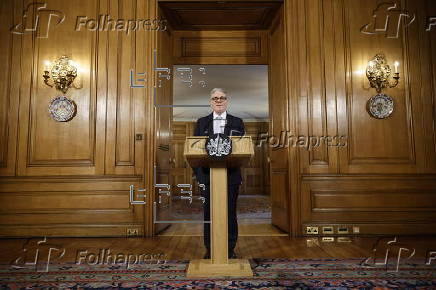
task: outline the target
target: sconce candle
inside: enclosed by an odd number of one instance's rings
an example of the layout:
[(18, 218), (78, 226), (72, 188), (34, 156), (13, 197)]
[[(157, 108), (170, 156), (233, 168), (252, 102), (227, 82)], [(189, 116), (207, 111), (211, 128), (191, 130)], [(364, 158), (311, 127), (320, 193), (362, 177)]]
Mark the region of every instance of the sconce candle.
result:
[(395, 73), (398, 73), (398, 69), (399, 63), (398, 61), (395, 61), (394, 65), (395, 69)]
[(48, 72), (50, 70), (51, 64), (49, 61), (44, 61), (44, 72)]

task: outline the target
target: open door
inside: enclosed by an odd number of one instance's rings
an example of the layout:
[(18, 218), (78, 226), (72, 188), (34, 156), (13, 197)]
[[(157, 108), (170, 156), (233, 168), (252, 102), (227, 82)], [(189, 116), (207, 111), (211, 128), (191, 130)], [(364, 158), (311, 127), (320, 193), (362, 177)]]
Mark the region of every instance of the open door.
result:
[[(206, 97), (210, 89), (216, 86), (223, 86), (231, 91), (239, 86), (234, 80), (242, 79), (241, 74), (227, 82), (231, 88), (226, 86), (226, 82), (221, 80), (215, 83), (209, 80), (209, 69), (206, 77), (194, 74), (200, 74), (200, 66), (209, 65), (213, 66), (230, 65), (268, 65), (268, 80), (270, 135), (279, 136), (288, 130), (288, 112), (286, 64), (283, 60), (283, 54), (285, 50), (285, 38), (284, 15), (281, 1), (232, 1), (225, 2), (159, 1), (159, 14), (168, 20), (168, 31), (158, 33), (158, 66), (172, 68), (173, 83), (163, 81), (169, 88), (159, 88), (157, 95), (159, 103), (168, 107), (156, 108), (156, 182), (170, 187), (170, 199), (163, 201), (165, 188), (157, 188), (155, 192), (155, 201), (162, 201), (156, 213), (160, 219), (174, 225), (163, 234), (177, 230), (177, 223), (203, 223), (202, 218), (197, 218), (202, 212), (193, 206), (200, 198), (192, 172), (181, 156), (184, 137), (191, 134), (194, 124), (182, 124), (183, 118), (171, 120), (183, 105), (193, 111), (204, 105), (208, 106), (208, 102), (192, 102), (195, 98), (192, 87), (208, 84), (210, 88), (201, 94)], [(288, 148), (273, 148), (269, 146), (256, 149), (263, 159), (254, 160), (243, 170), (245, 183), (240, 195), (255, 195), (263, 190), (266, 185), (270, 185), (269, 190), (271, 196), (272, 224), (289, 234), (289, 195)], [(185, 71), (192, 72), (193, 79), (186, 80), (180, 76)], [(239, 95), (250, 99), (251, 87)], [(159, 232), (165, 227), (163, 221), (161, 225), (155, 224), (155, 233)], [(179, 104), (178, 94), (183, 95), (187, 104)], [(169, 209), (170, 219), (165, 219), (165, 208)], [(184, 91), (178, 87), (178, 82), (184, 82)], [(227, 18), (229, 10), (234, 12), (234, 17)], [(242, 106), (246, 112), (250, 110), (250, 106)], [(266, 165), (266, 155), (269, 155), (270, 162)], [(269, 174), (262, 174), (265, 167)], [(183, 219), (186, 212), (190, 219)], [(252, 214), (246, 219), (254, 219)], [(267, 180), (260, 178), (269, 175)], [(171, 207), (175, 214), (171, 215)], [(186, 118), (185, 122), (193, 121)]]
[(281, 146), (284, 139), (287, 135), (288, 129), (288, 104), (286, 74), (286, 63), (283, 59), (283, 53), (285, 51), (285, 35), (283, 11), (283, 7), (281, 7), (276, 16), (270, 30), (269, 61), (269, 95), (270, 117), (269, 139), (268, 150), (269, 155), (268, 159), (270, 174), (270, 189), (272, 212), (272, 224), (289, 234), (289, 218), (290, 214), (289, 209), (289, 188), (288, 184), (289, 180), (288, 165), (288, 148)]
[(155, 126), (156, 142), (155, 146), (156, 150), (155, 152), (154, 193), (155, 195), (153, 209), (154, 233), (157, 234), (171, 225), (168, 223), (155, 222), (168, 220), (171, 208), (171, 193), (174, 187), (171, 172), (173, 165), (173, 161), (171, 149), (172, 115), (173, 115), (172, 82), (171, 75), (172, 71), (171, 38), (171, 33), (169, 29), (158, 33), (157, 42), (157, 48), (154, 52), (153, 58), (154, 66), (157, 75), (154, 94)]

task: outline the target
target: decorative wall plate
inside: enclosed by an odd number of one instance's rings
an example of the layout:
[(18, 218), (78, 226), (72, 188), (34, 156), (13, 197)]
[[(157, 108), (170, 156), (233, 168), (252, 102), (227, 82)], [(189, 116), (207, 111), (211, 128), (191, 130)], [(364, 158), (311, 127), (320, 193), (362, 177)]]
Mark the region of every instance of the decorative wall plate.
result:
[(381, 93), (378, 94), (370, 98), (367, 103), (367, 109), (370, 115), (375, 118), (379, 119), (383, 119), (387, 118), (393, 113), (394, 107), (394, 103), (393, 99), (389, 96), (385, 94)]
[(62, 122), (66, 122), (71, 120), (75, 116), (77, 112), (77, 108), (75, 102), (70, 99), (64, 96), (58, 96), (51, 101), (49, 107), (49, 111), (51, 116), (55, 121)]

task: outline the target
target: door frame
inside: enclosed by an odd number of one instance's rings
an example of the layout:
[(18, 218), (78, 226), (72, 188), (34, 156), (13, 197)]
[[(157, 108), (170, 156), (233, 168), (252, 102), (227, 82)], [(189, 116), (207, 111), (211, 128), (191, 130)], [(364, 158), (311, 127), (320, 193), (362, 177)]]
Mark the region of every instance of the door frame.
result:
[[(299, 67), (298, 27), (305, 24), (299, 24), (300, 17), (298, 17), (298, 0), (283, 0), (284, 41), (285, 45), (285, 50), (283, 54), (284, 61), (286, 65), (286, 72), (287, 76), (285, 84), (287, 94), (283, 96), (288, 98), (288, 107), (287, 122), (291, 134), (298, 136), (297, 117), (298, 119), (298, 105), (299, 79), (298, 75)], [(144, 223), (144, 234), (148, 237), (154, 236), (153, 207), (153, 203), (155, 200), (154, 178), (153, 174), (154, 170), (156, 145), (155, 127), (154, 86), (156, 79), (156, 75), (152, 65), (147, 65), (147, 74), (150, 81), (145, 92), (146, 106), (145, 111), (146, 133), (144, 169), (144, 186), (147, 190), (146, 199)], [(288, 157), (288, 186), (289, 192), (288, 196), (289, 214), (289, 238), (297, 236), (301, 234), (300, 202), (300, 168), (299, 163), (298, 148), (290, 146), (286, 148)], [(145, 47), (147, 59), (152, 59), (153, 52), (157, 47), (158, 32), (151, 32), (150, 42)], [(149, 5), (150, 11), (149, 15), (150, 19), (158, 17), (158, 2), (166, 0), (149, 0)], [(182, 2), (188, 2), (185, 0), (176, 0)]]

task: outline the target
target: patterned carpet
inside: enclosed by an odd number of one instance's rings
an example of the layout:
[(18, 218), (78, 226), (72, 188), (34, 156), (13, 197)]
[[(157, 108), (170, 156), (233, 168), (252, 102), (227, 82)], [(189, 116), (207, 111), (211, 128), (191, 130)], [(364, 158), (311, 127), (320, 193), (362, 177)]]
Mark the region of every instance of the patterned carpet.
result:
[[(271, 219), (271, 204), (270, 197), (266, 195), (238, 195), (237, 210), (238, 219)], [(191, 203), (183, 200), (173, 200), (172, 205), (170, 210), (171, 216), (166, 217), (167, 220), (203, 220), (203, 205), (200, 201), (195, 201)]]
[(250, 278), (228, 279), (224, 278), (216, 279), (205, 278), (195, 280), (186, 278), (185, 272), (188, 264), (187, 260), (175, 261), (162, 261), (158, 264), (136, 264), (127, 269), (126, 265), (79, 265), (73, 264), (49, 265), (48, 272), (37, 272), (33, 269), (15, 269), (8, 265), (1, 265), (0, 280), (1, 289), (59, 288), (64, 289), (87, 289), (91, 288), (110, 289), (115, 287), (119, 289), (213, 289), (338, 289), (387, 289), (391, 288), (408, 289), (436, 289), (436, 265), (428, 266), (420, 260), (400, 264), (399, 271), (395, 272), (386, 271), (385, 267), (370, 268), (361, 266), (362, 259), (252, 259), (250, 261), (255, 276)]

